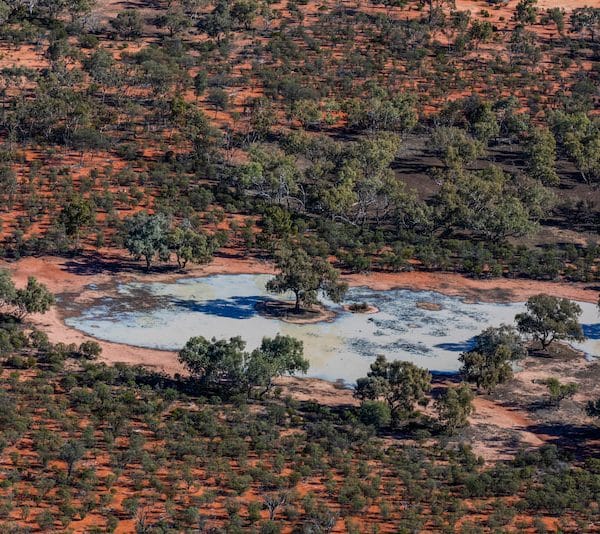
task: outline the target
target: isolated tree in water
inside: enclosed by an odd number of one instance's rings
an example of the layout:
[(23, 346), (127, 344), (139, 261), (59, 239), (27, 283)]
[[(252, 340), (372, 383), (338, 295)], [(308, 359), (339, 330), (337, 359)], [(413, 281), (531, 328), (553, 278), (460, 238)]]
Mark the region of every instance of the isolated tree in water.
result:
[(267, 283), (267, 290), (276, 293), (294, 292), (295, 298), (295, 311), (299, 312), (302, 306), (309, 306), (318, 302), (318, 292), (323, 291), (333, 302), (339, 302), (347, 290), (347, 284), (339, 282), (339, 272), (323, 258), (318, 256), (313, 257), (301, 248), (284, 248), (277, 253), (277, 263), (280, 273)]
[(515, 318), (519, 331), (523, 334), (531, 336), (534, 340), (538, 341), (544, 351), (554, 340), (581, 341), (585, 339), (582, 328), (578, 320), (582, 312), (578, 304), (565, 298), (560, 298), (544, 294), (540, 294), (529, 298), (526, 304), (527, 312), (518, 314)]

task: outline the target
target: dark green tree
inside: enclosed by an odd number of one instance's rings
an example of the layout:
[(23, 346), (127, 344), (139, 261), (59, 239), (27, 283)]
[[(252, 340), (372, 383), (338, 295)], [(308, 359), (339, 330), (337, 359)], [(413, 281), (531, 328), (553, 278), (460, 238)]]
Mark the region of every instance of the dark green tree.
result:
[(295, 311), (299, 312), (302, 306), (310, 306), (318, 302), (318, 293), (322, 290), (333, 302), (340, 302), (347, 289), (347, 284), (339, 281), (339, 272), (324, 258), (317, 256), (311, 256), (300, 247), (290, 248), (285, 247), (277, 253), (276, 260), (277, 267), (280, 272), (271, 280), (267, 284), (267, 290), (272, 292), (279, 293), (293, 292), (295, 296)]
[(85, 453), (85, 448), (80, 441), (71, 440), (63, 445), (59, 452), (59, 458), (67, 464), (67, 480), (71, 479), (73, 471), (78, 461), (82, 459)]
[(429, 402), (427, 396), (431, 387), (431, 374), (425, 369), (420, 368), (409, 362), (395, 360), (390, 362), (383, 355), (379, 355), (371, 365), (366, 377), (358, 378), (354, 396), (362, 400), (382, 400), (387, 403), (395, 420), (413, 415), (416, 405), (425, 405)]
[(526, 143), (527, 165), (527, 169), (528, 173), (531, 177), (540, 181), (546, 185), (559, 185), (560, 179), (556, 171), (556, 141), (551, 131), (546, 128), (534, 127), (531, 131)]
[(245, 366), (245, 375), (249, 388), (257, 387), (261, 388), (259, 395), (262, 397), (270, 391), (273, 385), (273, 380), (277, 377), (299, 373), (305, 374), (309, 367), (309, 361), (303, 357), (303, 343), (293, 337), (277, 334), (275, 338), (263, 338), (261, 346), (250, 353), (246, 359)]
[(520, 0), (517, 5), (515, 11), (514, 15), (514, 19), (518, 22), (524, 25), (528, 25), (535, 24), (537, 17), (537, 0)]
[(539, 342), (544, 351), (555, 340), (580, 341), (584, 339), (583, 331), (578, 319), (582, 312), (578, 304), (567, 299), (544, 294), (539, 294), (529, 298), (526, 304), (527, 311), (516, 315), (515, 319), (518, 328), (521, 333), (530, 337)]
[(239, 337), (232, 337), (229, 341), (216, 339), (208, 340), (201, 336), (190, 338), (179, 353), (178, 360), (201, 385), (209, 387), (216, 387), (228, 385), (242, 386), (244, 382), (244, 371), (245, 349), (246, 343)]
[(212, 259), (215, 251), (218, 246), (218, 241), (216, 237), (210, 236), (195, 230), (188, 224), (183, 224), (174, 228), (169, 232), (168, 239), (168, 247), (175, 255), (179, 267), (184, 269), (189, 262), (200, 264), (209, 263)]
[(435, 402), (435, 409), (439, 420), (444, 426), (446, 430), (449, 434), (453, 434), (460, 428), (468, 426), (469, 422), (468, 419), (474, 411), (473, 403), (472, 403), (474, 396), (472, 390), (467, 384), (463, 383), (458, 387), (448, 387)]
[(201, 97), (205, 92), (208, 86), (208, 79), (207, 75), (205, 71), (201, 70), (196, 75), (194, 78), (194, 92), (196, 97)]
[(459, 360), (462, 364), (460, 372), (466, 381), (476, 384), (478, 389), (483, 388), (489, 392), (497, 385), (511, 378), (513, 374), (511, 362), (521, 359), (527, 354), (527, 350), (519, 335), (512, 326), (502, 325), (498, 327), (489, 327), (475, 338), (475, 344), (473, 349), (460, 355)]
[(110, 20), (110, 24), (121, 37), (130, 39), (131, 38), (135, 38), (141, 36), (143, 27), (143, 21), (139, 12), (134, 9), (127, 9), (117, 14), (116, 18)]
[(169, 257), (168, 237), (169, 229), (169, 223), (166, 217), (161, 214), (149, 214), (145, 212), (139, 212), (124, 220), (123, 230), (124, 244), (132, 256), (137, 260), (143, 257), (146, 263), (146, 269), (149, 269), (152, 262), (157, 255), (162, 261), (168, 261)]
[(74, 239), (76, 244), (79, 242), (80, 232), (95, 221), (95, 212), (93, 204), (88, 200), (78, 195), (70, 199), (64, 206), (60, 215), (60, 221), (64, 226), (66, 235)]
[(545, 380), (545, 384), (548, 390), (550, 404), (557, 407), (560, 405), (561, 401), (567, 398), (571, 398), (578, 391), (578, 384), (574, 383), (561, 383), (556, 377), (552, 377)]
[(377, 429), (388, 426), (391, 421), (391, 410), (387, 403), (381, 401), (369, 400), (364, 400), (361, 404), (359, 409), (358, 416), (363, 424), (373, 426)]
[(600, 30), (600, 7), (584, 7), (582, 8), (577, 8), (572, 11), (570, 19), (572, 30), (576, 32), (588, 32), (591, 38), (592, 42), (595, 42), (596, 35)]

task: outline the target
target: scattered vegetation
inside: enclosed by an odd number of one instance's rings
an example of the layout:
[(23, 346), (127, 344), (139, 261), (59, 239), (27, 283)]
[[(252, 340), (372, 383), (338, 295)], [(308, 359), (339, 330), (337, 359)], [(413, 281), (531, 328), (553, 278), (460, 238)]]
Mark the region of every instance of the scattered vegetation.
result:
[[(7, 261), (38, 254), (74, 255), (125, 250), (149, 270), (160, 262), (175, 269), (210, 262), (215, 255), (249, 255), (274, 261), (278, 270), (267, 289), (278, 294), (293, 292), (295, 313), (316, 305), (320, 292), (339, 302), (347, 291), (340, 272), (447, 270), (473, 276), (597, 282), (600, 161), (600, 122), (597, 114), (600, 7), (541, 8), (536, 0), (465, 7), (449, 0), (296, 1), (246, 0), (171, 0), (122, 4), (89, 0), (0, 0), (0, 256)], [(511, 380), (514, 364), (528, 354), (549, 357), (550, 347), (583, 338), (578, 304), (548, 295), (533, 296), (513, 326), (486, 329), (460, 357), (462, 384), (440, 386), (427, 370), (379, 355), (355, 388), (356, 406), (328, 407), (283, 396), (276, 379), (308, 371), (302, 344), (287, 335), (267, 338), (251, 352), (240, 337), (223, 340), (192, 337), (178, 355), (189, 376), (169, 377), (140, 368), (99, 363), (101, 344), (90, 340), (74, 346), (54, 342), (27, 322), (28, 316), (49, 311), (55, 299), (34, 277), (18, 288), (7, 271), (0, 271), (0, 526), (2, 531), (171, 532), (378, 532), (383, 524), (402, 532), (588, 531), (598, 524), (600, 470), (596, 459), (569, 458), (554, 445), (520, 452), (513, 460), (484, 463), (467, 444), (475, 393), (490, 392)], [(545, 383), (553, 414), (576, 399), (577, 386), (551, 377)], [(600, 399), (587, 404), (589, 416), (600, 416)]]

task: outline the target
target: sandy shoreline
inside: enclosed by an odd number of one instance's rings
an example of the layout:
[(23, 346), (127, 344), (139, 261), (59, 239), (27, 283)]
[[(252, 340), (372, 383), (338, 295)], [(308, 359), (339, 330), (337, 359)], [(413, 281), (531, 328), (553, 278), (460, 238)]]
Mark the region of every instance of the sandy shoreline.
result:
[[(25, 285), (28, 276), (34, 276), (54, 293), (69, 293), (79, 305), (101, 293), (88, 286), (100, 286), (113, 283), (141, 280), (145, 282), (171, 282), (182, 278), (199, 277), (220, 274), (274, 274), (274, 268), (272, 264), (252, 258), (242, 258), (233, 254), (217, 257), (208, 265), (193, 267), (184, 272), (157, 268), (146, 273), (141, 266), (127, 257), (111, 250), (102, 253), (102, 257), (90, 256), (71, 258), (45, 257), (28, 257), (12, 263), (2, 262), (0, 266), (11, 271), (18, 285)], [(530, 296), (539, 293), (546, 293), (585, 302), (596, 302), (598, 293), (589, 284), (556, 282), (542, 282), (527, 280), (494, 279), (486, 280), (472, 279), (453, 273), (412, 271), (414, 272), (388, 273), (351, 274), (342, 276), (351, 286), (364, 286), (377, 290), (387, 290), (397, 288), (428, 291), (436, 291), (449, 296), (460, 296), (471, 300), (509, 302), (524, 301)], [(142, 364), (171, 374), (183, 371), (172, 351), (157, 350), (98, 340), (103, 349), (102, 360), (108, 363), (122, 362), (132, 364)], [(52, 342), (79, 343), (91, 337), (65, 324), (62, 310), (57, 306), (44, 316), (32, 316), (32, 322), (45, 330)]]
[[(28, 257), (15, 262), (0, 262), (0, 267), (12, 271), (17, 282), (25, 283), (28, 276), (34, 276), (44, 283), (55, 293), (80, 291), (90, 284), (100, 285), (117, 279), (121, 282), (140, 280), (146, 282), (167, 282), (185, 278), (201, 277), (219, 274), (275, 274), (274, 264), (254, 258), (242, 258), (237, 255), (218, 256), (209, 265), (195, 266), (183, 271), (159, 267), (146, 273), (141, 264), (131, 261), (128, 257), (112, 252), (101, 255), (106, 259), (99, 260), (93, 256), (71, 259), (52, 257)], [(457, 296), (485, 302), (517, 302), (526, 300), (530, 296), (541, 292), (584, 302), (597, 302), (599, 288), (590, 283), (499, 278), (491, 279), (477, 279), (450, 272), (439, 272), (411, 271), (407, 272), (373, 272), (362, 274), (343, 274), (341, 278), (353, 287), (364, 286), (376, 290), (404, 289), (434, 291), (450, 296)]]
[[(26, 258), (16, 262), (0, 265), (13, 273), (17, 286), (25, 284), (28, 276), (34, 276), (49, 287), (52, 292), (65, 295), (79, 305), (104, 294), (105, 289), (118, 281), (170, 282), (186, 277), (199, 277), (217, 274), (270, 274), (274, 272), (272, 265), (252, 258), (218, 257), (210, 265), (192, 268), (185, 272), (163, 271), (159, 269), (148, 273), (124, 257), (110, 251), (98, 262), (92, 258)], [(351, 286), (367, 286), (376, 290), (399, 288), (439, 292), (447, 295), (482, 301), (523, 301), (533, 294), (545, 293), (586, 302), (597, 302), (598, 291), (589, 284), (500, 279), (488, 280), (470, 279), (454, 273), (405, 272), (401, 273), (378, 273), (343, 276)], [(474, 401), (476, 412), (471, 418), (471, 431), (475, 433), (474, 450), (488, 461), (508, 458), (515, 453), (520, 445), (537, 446), (552, 440), (546, 434), (539, 430), (523, 406), (508, 406), (496, 399), (478, 396)], [(358, 405), (351, 390), (333, 382), (311, 377), (286, 377), (277, 381), (284, 395), (290, 395), (300, 401), (314, 401), (331, 406)], [(98, 340), (102, 348), (101, 360), (109, 364), (120, 362), (141, 365), (170, 374), (186, 372), (178, 363), (176, 352), (150, 349)], [(58, 305), (46, 314), (31, 317), (31, 322), (45, 331), (52, 342), (79, 343), (93, 338), (65, 324), (63, 312)], [(524, 391), (530, 391), (533, 380), (547, 372), (542, 369), (525, 370), (516, 373), (515, 382)], [(453, 382), (452, 378), (436, 377), (435, 382), (442, 388)], [(588, 365), (578, 358), (578, 367)], [(574, 366), (570, 361), (568, 371)]]

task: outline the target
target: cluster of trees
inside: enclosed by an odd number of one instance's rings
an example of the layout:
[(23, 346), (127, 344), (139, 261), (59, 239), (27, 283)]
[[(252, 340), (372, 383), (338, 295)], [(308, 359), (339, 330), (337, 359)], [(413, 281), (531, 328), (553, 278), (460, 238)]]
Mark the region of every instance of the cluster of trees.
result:
[(184, 221), (180, 224), (174, 226), (166, 216), (160, 213), (156, 214), (149, 214), (145, 212), (139, 212), (124, 220), (122, 233), (124, 246), (136, 260), (144, 258), (147, 270), (156, 258), (167, 263), (174, 254), (178, 266), (183, 269), (190, 262), (201, 264), (210, 262), (217, 249), (225, 244), (227, 237), (226, 232), (219, 232), (209, 235), (200, 230), (195, 229), (189, 221)]
[[(425, 407), (430, 403), (431, 373), (407, 361), (389, 361), (381, 354), (371, 366), (367, 376), (357, 380), (355, 396), (362, 401), (358, 415), (364, 423), (380, 428), (392, 424), (396, 426), (412, 420), (419, 414), (418, 407)], [(453, 434), (459, 429), (468, 425), (468, 418), (473, 412), (473, 393), (467, 384), (463, 383), (457, 387), (450, 386), (435, 400), (434, 407), (439, 422), (448, 433)]]
[[(487, 328), (475, 337), (472, 349), (460, 355), (460, 374), (464, 381), (457, 387), (447, 387), (441, 396), (435, 400), (434, 407), (440, 422), (448, 432), (453, 433), (468, 424), (468, 419), (473, 411), (472, 401), (474, 396), (469, 383), (475, 384), (477, 390), (491, 391), (498, 385), (513, 377), (513, 364), (528, 355), (527, 337), (546, 350), (556, 340), (579, 341), (583, 339), (582, 328), (577, 319), (582, 310), (577, 304), (566, 299), (540, 294), (529, 298), (526, 304), (527, 311), (515, 316), (517, 327), (506, 325)], [(407, 361), (389, 361), (381, 354), (371, 366), (367, 376), (357, 380), (355, 395), (362, 400), (360, 415), (363, 422), (380, 427), (409, 421), (418, 415), (417, 406), (426, 406), (430, 403), (431, 373)], [(573, 396), (577, 390), (576, 384), (570, 383), (563, 384), (554, 377), (546, 381), (551, 405), (558, 406), (562, 400)], [(588, 412), (595, 413), (591, 403)]]
[(527, 349), (522, 339), (512, 326), (504, 325), (497, 328), (489, 327), (476, 337), (473, 349), (460, 355), (459, 360), (462, 364), (461, 373), (465, 380), (476, 384), (476, 387), (490, 391), (498, 384), (504, 382), (512, 377), (513, 373), (511, 364), (527, 354)]
[(249, 394), (258, 387), (261, 398), (272, 389), (274, 379), (281, 376), (308, 372), (309, 362), (303, 357), (303, 344), (293, 337), (278, 335), (274, 338), (263, 338), (260, 346), (250, 352), (245, 351), (246, 344), (239, 336), (226, 340), (208, 340), (201, 336), (191, 338), (179, 353), (179, 360), (201, 388), (217, 391), (226, 391), (229, 395), (234, 391), (245, 391)]
[[(443, 109), (431, 131), (429, 147), (442, 161), (442, 167), (433, 169), (430, 174), (441, 187), (427, 201), (406, 188), (393, 172), (393, 164), (402, 146), (402, 139), (395, 133), (381, 129), (361, 141), (338, 143), (325, 136), (315, 136), (294, 132), (287, 136), (281, 150), (256, 144), (250, 151), (251, 162), (239, 166), (232, 175), (231, 182), (243, 198), (254, 198), (258, 207), (266, 203), (280, 212), (291, 223), (269, 228), (271, 211), (265, 209), (265, 226), (276, 239), (289, 239), (313, 225), (315, 216), (322, 218), (316, 228), (334, 254), (351, 268), (368, 269), (380, 250), (393, 244), (393, 252), (381, 254), (381, 262), (408, 269), (407, 259), (417, 257), (425, 267), (462, 269), (478, 274), (499, 275), (510, 272), (545, 278), (548, 273), (535, 273), (535, 261), (529, 265), (508, 239), (528, 236), (538, 231), (540, 222), (557, 203), (557, 198), (546, 186), (559, 183), (556, 171), (557, 147), (553, 130), (533, 126), (528, 116), (518, 111), (515, 100), (484, 101), (477, 96), (454, 101)], [(485, 157), (488, 145), (494, 140), (513, 137), (527, 152), (527, 172), (514, 172), (492, 163), (479, 171), (472, 168), (475, 161)], [(566, 261), (561, 263), (562, 252), (557, 252), (556, 264), (546, 261), (554, 276), (566, 270)], [(276, 248), (267, 238), (261, 245), (271, 251)], [(592, 276), (592, 271), (582, 265), (581, 276)], [(470, 250), (473, 240), (479, 249), (476, 253)]]
[[(468, 383), (474, 383), (478, 390), (490, 391), (513, 376), (512, 364), (528, 354), (527, 344), (521, 334), (535, 341), (544, 351), (555, 340), (582, 340), (583, 334), (577, 318), (581, 311), (578, 305), (568, 300), (541, 294), (530, 298), (527, 303), (527, 311), (516, 316), (517, 328), (506, 325), (487, 328), (475, 338), (473, 348), (459, 356), (462, 364), (460, 373), (464, 380), (458, 387), (448, 386), (435, 401), (434, 408), (440, 423), (450, 434), (467, 425), (473, 410), (473, 393)], [(308, 371), (308, 362), (303, 356), (302, 343), (288, 336), (278, 336), (273, 339), (265, 338), (259, 348), (251, 352), (245, 351), (245, 343), (239, 337), (228, 340), (208, 340), (202, 337), (191, 338), (180, 353), (179, 359), (199, 385), (210, 390), (221, 391), (252, 391), (259, 387), (261, 397), (271, 390), (274, 377)], [(356, 381), (355, 396), (362, 402), (357, 416), (366, 424), (379, 428), (404, 424), (413, 420), (420, 415), (418, 408), (429, 405), (432, 376), (428, 371), (406, 361), (389, 361), (381, 354), (371, 365), (367, 376)], [(574, 384), (563, 384), (551, 378), (547, 383), (551, 405), (557, 405), (564, 399), (572, 396), (578, 390)]]
[[(512, 364), (527, 355), (527, 347), (521, 335), (532, 340), (544, 351), (556, 340), (579, 341), (584, 339), (583, 331), (578, 319), (582, 312), (579, 305), (567, 299), (543, 294), (538, 294), (527, 299), (525, 312), (517, 314), (515, 318), (516, 327), (505, 325), (488, 328), (475, 338), (474, 346), (471, 350), (461, 354), (459, 358), (462, 364), (461, 373), (465, 380), (476, 384), (476, 388), (490, 391), (497, 385), (511, 378), (513, 374)], [(553, 383), (550, 388), (550, 394), (554, 395), (553, 391), (562, 391), (558, 385)]]
[[(595, 41), (598, 8), (575, 9), (568, 18), (560, 9), (542, 11), (532, 2), (519, 2), (506, 39), (487, 15), (456, 10), (450, 2), (429, 2), (420, 18), (399, 16), (411, 3), (385, 2), (385, 14), (335, 5), (310, 15), (298, 2), (283, 11), (269, 2), (240, 0), (234, 2), (177, 0), (146, 13), (127, 8), (101, 25), (94, 1), (68, 0), (53, 3), (39, 0), (1, 4), (0, 19), (6, 20), (0, 39), (42, 43), (48, 69), (4, 69), (6, 102), (0, 115), (0, 128), (7, 133), (7, 173), (0, 173), (8, 205), (24, 209), (5, 241), (6, 255), (68, 252), (71, 244), (120, 245), (111, 229), (120, 227), (121, 211), (141, 206), (172, 221), (188, 221), (213, 202), (226, 210), (261, 217), (278, 207), (293, 224), (277, 227), (277, 238), (314, 234), (349, 268), (365, 271), (375, 264), (392, 269), (415, 268), (456, 269), (480, 276), (525, 275), (542, 278), (564, 274), (579, 279), (596, 277), (587, 257), (594, 252), (581, 247), (577, 263), (555, 247), (536, 252), (521, 250), (508, 240), (531, 235), (560, 202), (546, 188), (558, 185), (557, 158), (570, 159), (588, 184), (598, 181), (599, 126), (593, 112), (596, 81), (583, 68), (575, 78), (564, 81), (565, 62), (534, 60), (553, 51), (553, 41), (543, 50), (531, 24), (554, 24), (571, 51), (569, 61), (583, 61)], [(15, 144), (40, 143), (51, 157), (56, 143), (81, 154), (106, 151), (128, 163), (125, 170), (70, 183), (51, 165), (20, 185), (12, 168), (19, 165)], [(426, 164), (433, 191), (410, 191), (394, 168), (409, 132), (425, 140), (423, 155), (434, 155), (442, 161)], [(204, 260), (212, 252), (194, 221), (190, 233), (184, 224), (173, 244), (147, 247), (132, 239), (134, 257), (166, 257), (169, 247), (181, 263)], [(463, 94), (482, 80), (463, 67), (487, 41), (505, 45), (510, 61), (497, 54), (482, 66), (489, 97), (449, 98), (455, 91)], [(135, 51), (114, 55), (107, 41), (135, 39), (149, 32), (157, 38)], [(245, 101), (240, 112), (236, 86), (251, 83), (264, 89), (263, 96)], [(204, 111), (210, 107), (230, 114), (232, 126), (214, 128)], [(230, 65), (248, 57), (260, 57), (240, 79)], [(514, 156), (511, 168), (488, 151), (499, 145)], [(257, 30), (265, 41), (258, 46), (232, 46)], [(272, 254), (278, 247), (268, 235), (252, 243)], [(407, 90), (416, 72), (428, 101)], [(144, 156), (144, 146), (165, 147), (155, 162)], [(440, 47), (436, 36), (443, 31), (449, 46)], [(332, 53), (332, 35), (340, 48), (341, 58)], [(535, 88), (547, 98), (535, 100), (530, 89)], [(549, 91), (554, 78), (564, 90)], [(205, 45), (198, 46), (197, 35), (207, 34)], [(366, 43), (357, 51), (343, 44)], [(237, 149), (248, 154), (246, 158), (232, 157)], [(595, 211), (586, 209), (585, 218), (593, 221)], [(36, 192), (51, 189), (50, 199)], [(189, 88), (196, 100), (183, 98)], [(144, 135), (132, 127), (143, 123)], [(403, 66), (388, 74), (389, 65)], [(344, 137), (330, 135), (342, 128)], [(432, 104), (426, 115), (417, 112)]]

